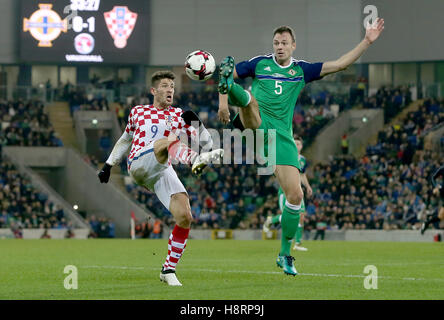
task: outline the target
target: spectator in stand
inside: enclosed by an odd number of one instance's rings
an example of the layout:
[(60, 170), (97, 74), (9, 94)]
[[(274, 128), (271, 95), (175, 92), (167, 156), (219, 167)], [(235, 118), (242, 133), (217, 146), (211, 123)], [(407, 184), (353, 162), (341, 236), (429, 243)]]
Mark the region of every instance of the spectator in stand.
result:
[(91, 230), (88, 236), (88, 238), (114, 238), (115, 236), (115, 226), (114, 222), (110, 219), (103, 217), (98, 218), (97, 219), (95, 215), (90, 216), (92, 217), (86, 219), (86, 222), (90, 224)]
[(150, 235), (152, 231), (152, 226), (148, 221), (144, 221), (136, 225), (136, 237), (138, 238), (142, 238), (146, 239), (150, 238)]
[(86, 221), (90, 224), (91, 230), (91, 237), (98, 237), (99, 229), (100, 225), (98, 220), (96, 219), (95, 215), (93, 215), (89, 218), (91, 219), (86, 219)]
[(103, 218), (99, 218), (98, 237), (101, 238), (108, 238), (109, 236), (109, 226), (108, 222), (106, 218), (102, 217)]
[(161, 239), (163, 234), (163, 228), (162, 223), (160, 219), (155, 219), (153, 226), (153, 228), (151, 234), (151, 238), (154, 239)]

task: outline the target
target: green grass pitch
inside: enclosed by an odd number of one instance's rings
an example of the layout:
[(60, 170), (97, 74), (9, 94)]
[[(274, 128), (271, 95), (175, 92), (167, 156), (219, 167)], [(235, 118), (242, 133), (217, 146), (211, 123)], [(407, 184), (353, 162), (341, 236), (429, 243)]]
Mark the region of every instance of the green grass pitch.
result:
[[(309, 248), (308, 252), (292, 252), (296, 259), (296, 267), (299, 273), (296, 277), (287, 276), (276, 266), (275, 261), (279, 248), (280, 241), (189, 240), (184, 254), (177, 268), (177, 274), (184, 287), (170, 287), (159, 281), (159, 272), (166, 256), (167, 240), (0, 240), (0, 299), (82, 299), (217, 300), (244, 300), (353, 299), (444, 299), (444, 243), (351, 242), (325, 241), (306, 241), (303, 245)], [(72, 264), (78, 269), (78, 290), (68, 290), (64, 289), (64, 267)], [(364, 289), (364, 269), (367, 264), (376, 266), (378, 273), (377, 289)]]

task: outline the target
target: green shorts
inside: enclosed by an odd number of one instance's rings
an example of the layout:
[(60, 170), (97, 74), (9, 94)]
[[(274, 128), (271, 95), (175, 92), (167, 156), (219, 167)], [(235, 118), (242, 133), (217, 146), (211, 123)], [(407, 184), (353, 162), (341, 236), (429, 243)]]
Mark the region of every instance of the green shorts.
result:
[[(271, 158), (268, 164), (285, 165), (293, 166), (301, 170), (301, 165), (299, 160), (298, 151), (293, 136), (292, 130), (283, 129), (279, 125), (279, 120), (268, 118), (261, 115), (262, 121), (259, 129), (264, 129), (264, 140), (265, 144), (261, 150), (256, 150), (259, 154), (263, 154), (266, 158), (270, 156), (272, 151), (268, 147), (275, 148), (275, 163), (271, 163)], [(273, 140), (272, 134), (268, 131), (273, 129), (277, 131)], [(270, 139), (269, 143), (266, 142)]]
[[(263, 139), (258, 138), (259, 133), (255, 130), (255, 151), (257, 155), (269, 161), (262, 163), (266, 166), (273, 165), (288, 165), (296, 167), (300, 172), (301, 168), (301, 165), (299, 160), (298, 151), (293, 137), (292, 130), (283, 129), (280, 124), (279, 120), (270, 118), (261, 114), (262, 123), (258, 129), (263, 129)], [(239, 113), (237, 113), (232, 121), (234, 130), (236, 128), (242, 131), (245, 130), (240, 120)], [(273, 129), (275, 130), (275, 135), (271, 134), (268, 130)], [(273, 150), (275, 150), (275, 156), (273, 161)], [(263, 143), (258, 143), (258, 140), (263, 141)], [(271, 159), (268, 159), (269, 155)]]

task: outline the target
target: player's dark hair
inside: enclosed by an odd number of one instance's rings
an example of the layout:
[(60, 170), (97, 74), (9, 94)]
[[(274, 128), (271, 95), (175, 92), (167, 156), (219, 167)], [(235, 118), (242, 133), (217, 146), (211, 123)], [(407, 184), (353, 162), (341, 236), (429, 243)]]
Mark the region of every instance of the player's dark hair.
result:
[(151, 81), (151, 85), (152, 87), (156, 87), (159, 81), (166, 78), (174, 81), (176, 77), (174, 73), (170, 71), (156, 71), (152, 76)]
[(303, 141), (302, 137), (298, 135), (294, 135), (294, 140), (297, 140), (303, 142)]
[(289, 33), (294, 43), (295, 41), (295, 34), (292, 28), (288, 26), (280, 26), (274, 30), (273, 37), (277, 34), (282, 34), (286, 32)]

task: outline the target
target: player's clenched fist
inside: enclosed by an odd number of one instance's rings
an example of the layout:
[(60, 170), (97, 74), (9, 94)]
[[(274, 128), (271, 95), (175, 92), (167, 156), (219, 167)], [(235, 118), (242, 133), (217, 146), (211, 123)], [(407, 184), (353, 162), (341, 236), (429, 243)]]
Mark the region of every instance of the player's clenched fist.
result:
[(228, 106), (224, 106), (223, 108), (222, 105), (219, 109), (218, 113), (219, 119), (223, 124), (228, 124), (230, 121), (230, 112)]
[(110, 164), (105, 163), (103, 167), (99, 173), (98, 176), (101, 183), (108, 183), (110, 177), (111, 169), (112, 166), (108, 165)]

